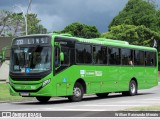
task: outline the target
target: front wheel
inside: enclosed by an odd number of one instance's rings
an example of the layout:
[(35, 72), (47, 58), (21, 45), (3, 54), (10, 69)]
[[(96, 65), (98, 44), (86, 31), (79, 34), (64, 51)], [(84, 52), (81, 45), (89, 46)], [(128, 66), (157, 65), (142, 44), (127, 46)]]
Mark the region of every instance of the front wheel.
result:
[(48, 102), (51, 97), (44, 96), (46, 97), (42, 96), (39, 96), (35, 98), (39, 101), (39, 102), (44, 103)]
[(73, 95), (68, 97), (68, 99), (72, 102), (78, 102), (82, 100), (84, 92), (83, 86), (79, 83), (77, 83), (79, 82), (75, 83), (73, 90)]

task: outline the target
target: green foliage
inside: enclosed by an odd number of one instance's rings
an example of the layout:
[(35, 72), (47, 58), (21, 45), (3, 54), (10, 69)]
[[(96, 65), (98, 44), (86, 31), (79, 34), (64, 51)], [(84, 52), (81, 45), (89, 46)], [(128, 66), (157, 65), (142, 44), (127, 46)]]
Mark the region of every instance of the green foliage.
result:
[(129, 25), (121, 24), (123, 25), (119, 25), (111, 27), (109, 32), (107, 32), (103, 34), (102, 33), (102, 37), (113, 39), (118, 39), (127, 41), (131, 44), (139, 45), (148, 46), (153, 46), (153, 41), (154, 39), (159, 40), (160, 38), (160, 34), (156, 33), (158, 32), (153, 31), (148, 28), (147, 29), (144, 25), (138, 26), (133, 25)]
[[(16, 36), (25, 35), (26, 31), (25, 33), (25, 20), (23, 14), (24, 13), (13, 13), (8, 11), (2, 10), (0, 10), (0, 36), (9, 36), (13, 37)], [(37, 17), (37, 14), (36, 14), (30, 13), (32, 14), (28, 14), (27, 17), (28, 33), (29, 34), (36, 34), (47, 33), (47, 29), (43, 27), (40, 23), (40, 21)]]
[(129, 0), (125, 7), (124, 8), (112, 21), (109, 26), (109, 30), (112, 26), (115, 26), (123, 24), (135, 25), (136, 26), (142, 25), (147, 26), (145, 27), (152, 29), (150, 30), (158, 31), (160, 27), (159, 21), (160, 17), (160, 13), (158, 10), (157, 12), (156, 5), (154, 3), (146, 1), (147, 0)]
[(77, 23), (73, 23), (65, 27), (64, 30), (63, 30), (59, 33), (68, 33), (72, 35), (77, 37), (88, 38), (96, 38), (100, 36), (100, 34), (95, 26), (90, 26), (76, 22)]
[(160, 46), (159, 48), (160, 42), (160, 31), (159, 33), (160, 25), (160, 10), (157, 8), (155, 3), (151, 0), (129, 0), (128, 2), (122, 11), (113, 19), (108, 28), (109, 28), (109, 32), (103, 34), (102, 37), (114, 39), (119, 39), (127, 41), (131, 44), (147, 46), (153, 46), (153, 40), (156, 39), (158, 44), (158, 50), (160, 50)]
[(30, 13), (32, 14), (28, 14), (27, 18), (28, 28), (28, 34), (39, 34), (43, 33), (41, 34), (47, 33), (47, 29), (43, 27), (43, 26), (39, 24), (41, 20), (40, 21), (37, 17), (37, 14), (36, 14)]

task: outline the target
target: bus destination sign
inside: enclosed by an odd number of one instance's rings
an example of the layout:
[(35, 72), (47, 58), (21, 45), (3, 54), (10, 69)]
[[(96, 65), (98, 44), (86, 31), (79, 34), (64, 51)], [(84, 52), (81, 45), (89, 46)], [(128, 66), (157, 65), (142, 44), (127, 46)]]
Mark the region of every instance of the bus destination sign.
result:
[(31, 37), (27, 38), (22, 38), (16, 39), (13, 41), (13, 45), (25, 45), (38, 44), (48, 44), (49, 42), (49, 37)]

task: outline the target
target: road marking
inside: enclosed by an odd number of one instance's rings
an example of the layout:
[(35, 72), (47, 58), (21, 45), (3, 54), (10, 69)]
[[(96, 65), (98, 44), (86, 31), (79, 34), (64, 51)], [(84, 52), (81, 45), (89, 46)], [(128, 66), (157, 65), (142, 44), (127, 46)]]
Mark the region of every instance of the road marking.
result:
[(126, 106), (151, 106), (149, 105), (82, 105), (85, 106), (101, 106), (99, 107), (104, 106), (113, 106), (117, 107)]
[(158, 99), (145, 99), (143, 100), (150, 101), (154, 101), (152, 100), (156, 101), (160, 101), (160, 98), (156, 98)]

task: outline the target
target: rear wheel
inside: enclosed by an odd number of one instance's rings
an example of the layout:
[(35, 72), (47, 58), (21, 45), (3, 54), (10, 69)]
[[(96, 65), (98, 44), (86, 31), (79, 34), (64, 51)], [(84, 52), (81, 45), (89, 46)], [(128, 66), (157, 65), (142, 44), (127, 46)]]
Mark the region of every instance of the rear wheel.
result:
[(135, 81), (133, 80), (131, 80), (129, 86), (129, 91), (126, 91), (122, 92), (122, 95), (126, 96), (130, 95), (128, 96), (133, 96), (137, 94), (137, 85)]
[(97, 93), (96, 95), (101, 98), (109, 97), (108, 96), (108, 94), (110, 93)]
[(39, 102), (44, 103), (48, 102), (51, 97), (38, 96), (38, 97), (35, 98), (39, 101)]
[(83, 86), (79, 83), (77, 83), (79, 82), (75, 83), (73, 90), (73, 95), (68, 97), (68, 99), (72, 102), (78, 102), (82, 100), (84, 92)]

